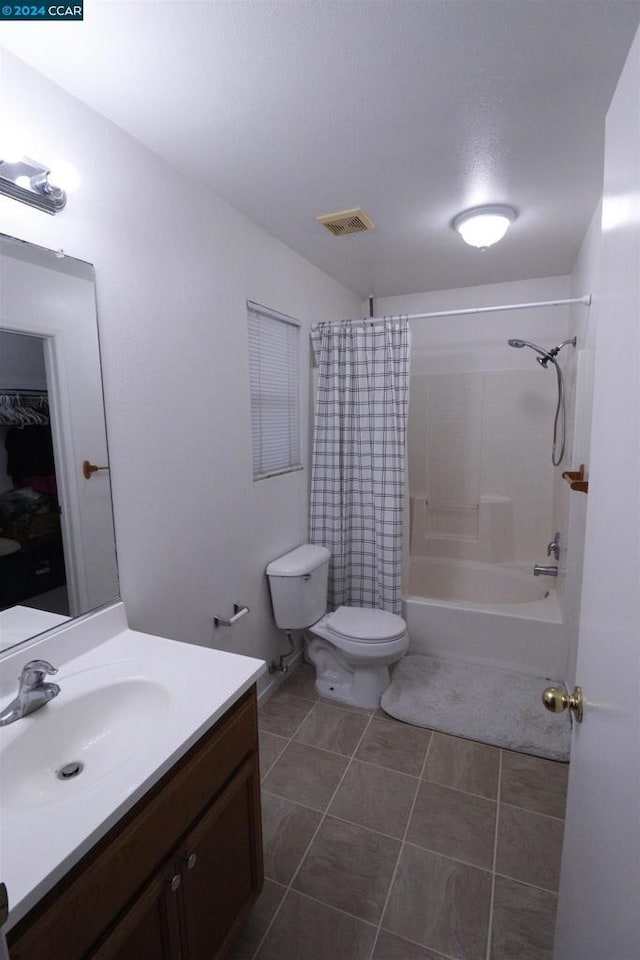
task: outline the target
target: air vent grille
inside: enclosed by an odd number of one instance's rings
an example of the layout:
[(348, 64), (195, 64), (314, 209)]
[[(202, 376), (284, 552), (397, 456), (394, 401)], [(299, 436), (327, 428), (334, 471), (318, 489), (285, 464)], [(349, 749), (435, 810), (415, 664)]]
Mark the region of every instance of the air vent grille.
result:
[(316, 217), (316, 220), (323, 225), (335, 236), (340, 236), (353, 233), (367, 231), (373, 229), (375, 224), (361, 208), (356, 208)]

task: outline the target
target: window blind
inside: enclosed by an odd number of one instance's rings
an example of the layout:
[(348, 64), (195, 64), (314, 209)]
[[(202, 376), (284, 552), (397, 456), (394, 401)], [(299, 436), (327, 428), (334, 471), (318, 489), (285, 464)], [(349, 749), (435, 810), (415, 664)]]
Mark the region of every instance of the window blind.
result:
[(297, 321), (254, 303), (248, 302), (251, 427), (253, 474), (254, 480), (301, 468), (300, 443), (299, 351), (299, 325)]

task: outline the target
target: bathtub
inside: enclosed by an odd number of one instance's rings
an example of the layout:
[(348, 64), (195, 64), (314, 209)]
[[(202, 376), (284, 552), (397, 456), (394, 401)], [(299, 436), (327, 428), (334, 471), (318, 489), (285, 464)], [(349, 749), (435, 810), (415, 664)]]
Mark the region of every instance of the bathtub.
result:
[(567, 664), (567, 647), (562, 628), (561, 611), (556, 592), (548, 577), (534, 578), (530, 567), (444, 558), (412, 556), (409, 562), (404, 609), (410, 640), (410, 653), (463, 660), (553, 679), (565, 678)]

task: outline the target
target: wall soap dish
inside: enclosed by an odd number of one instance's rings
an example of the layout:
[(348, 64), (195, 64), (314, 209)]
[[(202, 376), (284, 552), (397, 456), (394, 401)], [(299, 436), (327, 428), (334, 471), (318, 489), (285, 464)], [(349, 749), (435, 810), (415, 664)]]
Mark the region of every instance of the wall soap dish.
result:
[(585, 465), (581, 464), (578, 471), (564, 471), (561, 476), (568, 481), (571, 489), (587, 494), (588, 492), (589, 483), (585, 478)]

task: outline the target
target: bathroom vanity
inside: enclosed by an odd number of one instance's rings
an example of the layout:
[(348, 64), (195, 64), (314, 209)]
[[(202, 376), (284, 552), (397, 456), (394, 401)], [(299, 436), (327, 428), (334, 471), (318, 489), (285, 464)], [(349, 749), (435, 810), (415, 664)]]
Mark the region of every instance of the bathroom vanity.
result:
[[(98, 614), (59, 630), (47, 647), (46, 639), (13, 656), (12, 675), (29, 659), (46, 656), (59, 667), (60, 695), (42, 709), (0, 730), (3, 769), (0, 872), (9, 892), (10, 912), (7, 937), (11, 960), (209, 960), (222, 956), (261, 889), (262, 876), (257, 719), (255, 679), (266, 669), (261, 661), (124, 630), (96, 642), (77, 657), (74, 636), (83, 623), (98, 633), (110, 633)], [(60, 763), (72, 756), (84, 766), (76, 777), (59, 780)], [(124, 626), (122, 603), (105, 612), (112, 626)]]

